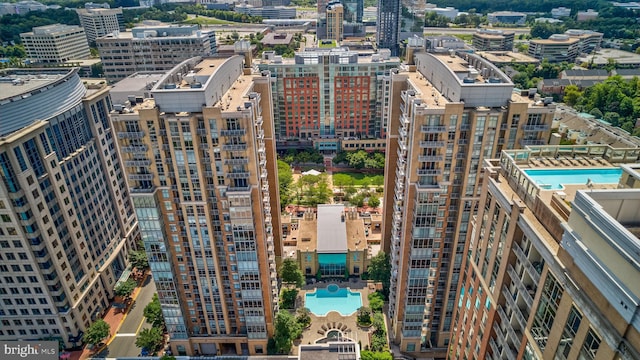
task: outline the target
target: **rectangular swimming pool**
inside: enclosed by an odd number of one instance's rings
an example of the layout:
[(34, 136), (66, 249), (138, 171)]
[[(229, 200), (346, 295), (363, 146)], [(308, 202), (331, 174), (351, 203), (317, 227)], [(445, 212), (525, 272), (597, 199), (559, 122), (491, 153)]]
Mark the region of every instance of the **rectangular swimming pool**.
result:
[(595, 184), (615, 184), (619, 182), (622, 172), (622, 168), (604, 168), (600, 169), (528, 169), (524, 170), (525, 174), (542, 189), (562, 189), (564, 184), (586, 184), (588, 180)]
[(344, 316), (348, 316), (357, 311), (362, 305), (361, 293), (357, 292), (353, 292), (347, 288), (339, 288), (339, 286), (335, 284), (331, 284), (324, 288), (319, 288), (313, 293), (307, 293), (305, 296), (305, 306), (314, 314), (318, 316), (324, 316), (331, 311), (336, 311)]

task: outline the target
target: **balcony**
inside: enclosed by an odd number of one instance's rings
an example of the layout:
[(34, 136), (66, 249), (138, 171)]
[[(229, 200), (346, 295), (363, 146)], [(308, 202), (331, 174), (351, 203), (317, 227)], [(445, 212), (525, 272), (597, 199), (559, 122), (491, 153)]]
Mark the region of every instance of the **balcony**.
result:
[(228, 187), (226, 192), (229, 193), (247, 193), (251, 191), (251, 187), (249, 186), (242, 187), (236, 186), (232, 186)]
[(421, 141), (420, 140), (419, 145), (421, 148), (440, 148), (445, 146), (445, 142), (443, 141)]
[(151, 161), (149, 160), (125, 160), (124, 163), (125, 167), (146, 167), (151, 165)]
[(543, 140), (537, 139), (521, 139), (520, 142), (521, 146), (533, 146), (544, 145), (547, 143)]
[(447, 132), (447, 128), (445, 126), (435, 125), (422, 125), (419, 130), (423, 133), (442, 133)]
[(440, 175), (442, 174), (442, 170), (438, 169), (418, 169), (417, 171), (417, 175), (422, 176), (431, 176)]
[(539, 283), (540, 279), (540, 275), (537, 271), (531, 264), (527, 257), (517, 243), (514, 243), (513, 246), (514, 252), (519, 260), (523, 265), (531, 277), (534, 283)]
[(126, 153), (143, 153), (147, 152), (148, 148), (146, 145), (139, 145), (137, 146), (125, 146), (121, 148), (122, 151)]
[(522, 329), (526, 328), (527, 321), (518, 307), (513, 295), (508, 289), (505, 285), (502, 292), (506, 299), (508, 304), (516, 318), (517, 321)]
[(533, 132), (546, 131), (550, 129), (550, 125), (546, 124), (530, 125), (525, 124), (521, 126), (522, 129), (527, 132)]
[(227, 173), (227, 178), (234, 179), (244, 179), (249, 178), (250, 174), (249, 172), (229, 172), (231, 173)]
[(246, 134), (246, 129), (228, 129), (226, 130), (220, 130), (220, 135), (223, 136), (242, 136)]
[(442, 162), (444, 158), (443, 156), (439, 155), (430, 155), (432, 156), (424, 155), (419, 155), (418, 157), (418, 161), (423, 162)]
[(225, 165), (241, 165), (248, 164), (249, 162), (248, 158), (234, 158), (230, 159), (225, 159), (224, 162)]
[(533, 300), (529, 292), (529, 291), (523, 283), (521, 279), (517, 274), (511, 265), (509, 265), (507, 271), (513, 282), (518, 289), (519, 294), (521, 295), (523, 299), (530, 309), (533, 304)]
[(241, 144), (225, 144), (222, 146), (222, 150), (225, 151), (245, 151), (247, 148), (247, 144), (245, 143)]
[(471, 126), (470, 124), (461, 124), (460, 126), (460, 130), (464, 131), (469, 130), (470, 130)]
[(149, 181), (153, 179), (153, 174), (131, 174), (128, 176), (129, 180), (140, 181)]
[(119, 139), (140, 139), (144, 137), (145, 133), (140, 131), (136, 131), (138, 132), (118, 132), (117, 135)]

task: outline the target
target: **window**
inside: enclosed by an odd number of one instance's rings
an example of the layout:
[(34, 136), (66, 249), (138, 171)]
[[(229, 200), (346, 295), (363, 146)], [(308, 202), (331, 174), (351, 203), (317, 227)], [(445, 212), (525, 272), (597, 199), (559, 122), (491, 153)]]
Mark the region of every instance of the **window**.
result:
[(596, 331), (591, 328), (589, 328), (580, 352), (578, 359), (581, 360), (591, 360), (595, 358), (598, 349), (601, 342), (600, 338)]
[(569, 315), (562, 334), (558, 348), (556, 352), (556, 359), (561, 360), (567, 359), (572, 347), (572, 344), (581, 322), (582, 316), (575, 307), (572, 305)]

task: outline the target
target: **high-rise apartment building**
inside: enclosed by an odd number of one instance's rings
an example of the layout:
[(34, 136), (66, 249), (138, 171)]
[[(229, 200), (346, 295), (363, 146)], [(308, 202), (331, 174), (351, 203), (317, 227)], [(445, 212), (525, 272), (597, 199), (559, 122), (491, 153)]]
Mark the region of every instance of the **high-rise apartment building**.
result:
[(99, 8), (87, 7), (84, 9), (76, 9), (80, 21), (80, 25), (84, 28), (87, 39), (89, 43), (93, 43), (99, 37), (115, 32), (125, 32), (125, 26), (123, 17), (122, 8), (117, 8), (113, 9), (107, 8)]
[(96, 42), (102, 62), (105, 76), (109, 82), (115, 82), (137, 72), (148, 71), (167, 71), (183, 61), (196, 56), (208, 56), (216, 53), (217, 49), (214, 31), (200, 31), (196, 25), (180, 26), (135, 27), (129, 32), (122, 32), (112, 33), (97, 39)]
[(477, 216), (470, 220), (471, 237), (461, 277), (459, 298), (455, 305), (456, 314), (448, 359), (640, 359), (640, 323), (638, 319), (640, 292), (637, 279), (640, 275), (639, 251), (640, 193), (639, 148), (613, 148), (607, 145), (582, 145), (573, 147), (555, 146), (531, 147), (525, 150), (506, 150), (497, 159), (485, 161), (484, 185)]
[(384, 203), (387, 209), (383, 222), (383, 249), (390, 254), (392, 270), (389, 304), (391, 339), (404, 351), (438, 359), (446, 357), (449, 337), (467, 237), (470, 232), (468, 224), (474, 215), (482, 187), (482, 163), (485, 159), (494, 158), (503, 150), (548, 142), (555, 106), (514, 92), (514, 84), (498, 68), (475, 54), (450, 52), (446, 54), (417, 53), (407, 70), (393, 72), (389, 77), (390, 121), (387, 134)]
[(41, 63), (62, 63), (71, 60), (89, 58), (90, 52), (85, 33), (83, 27), (59, 24), (55, 24), (32, 28), (33, 31), (19, 34), (23, 43), (28, 57), (32, 62)]
[(327, 4), (326, 17), (326, 23), (327, 33), (325, 38), (328, 40), (334, 40), (339, 42), (343, 39), (344, 25), (344, 9), (343, 5), (338, 2), (334, 3)]
[(52, 69), (45, 71), (28, 70), (2, 73), (3, 77), (11, 82), (0, 82), (0, 272), (2, 280), (0, 287), (0, 340), (37, 339), (49, 337), (59, 338), (69, 347), (80, 345), (83, 332), (109, 305), (114, 286), (127, 265), (127, 255), (138, 236), (137, 223), (111, 130), (108, 116), (111, 106), (106, 86), (97, 84), (86, 88), (74, 69)]
[(287, 59), (269, 54), (263, 54), (263, 60), (257, 65), (260, 70), (268, 70), (273, 79), (272, 86), (275, 134), (279, 147), (294, 146), (312, 146), (321, 150), (354, 150), (360, 148), (371, 150), (383, 150), (387, 119), (389, 99), (385, 98), (384, 87), (388, 86), (387, 77), (391, 70), (399, 66), (399, 59), (389, 56), (388, 50), (369, 56), (361, 56), (356, 52), (341, 48), (336, 49), (315, 49), (297, 53), (293, 59)]
[[(114, 105), (112, 119), (146, 250), (148, 255), (174, 354), (266, 354), (268, 337), (273, 336), (273, 323), (278, 304), (276, 258), (282, 255), (276, 159), (272, 112), (273, 108), (269, 73), (251, 74), (250, 49), (246, 46), (246, 57), (235, 55), (226, 59), (192, 58), (176, 66), (157, 82), (150, 91), (152, 98), (139, 98), (125, 104)], [(145, 86), (135, 81), (128, 84)]]
[(377, 47), (382, 48), (390, 49), (393, 56), (399, 56), (400, 42), (399, 36), (400, 34), (401, 16), (401, 0), (378, 0), (376, 31)]

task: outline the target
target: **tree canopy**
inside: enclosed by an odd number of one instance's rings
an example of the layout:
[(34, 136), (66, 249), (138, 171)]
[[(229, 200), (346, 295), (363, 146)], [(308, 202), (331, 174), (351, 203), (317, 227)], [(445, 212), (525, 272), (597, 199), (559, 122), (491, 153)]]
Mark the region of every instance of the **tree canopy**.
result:
[(87, 328), (83, 337), (83, 341), (86, 343), (95, 345), (99, 344), (103, 340), (110, 335), (110, 327), (108, 323), (101, 319), (94, 322)]
[(152, 301), (145, 306), (143, 313), (147, 323), (151, 324), (154, 327), (160, 328), (164, 328), (165, 324), (160, 302), (159, 303), (158, 295), (154, 294)]
[(302, 333), (302, 329), (300, 325), (292, 315), (287, 310), (282, 310), (277, 313), (275, 320), (275, 327), (274, 338), (277, 352), (280, 354), (288, 354), (291, 350), (292, 345), (294, 340), (300, 337)]
[(298, 264), (296, 260), (291, 258), (287, 258), (282, 261), (280, 268), (279, 275), (283, 283), (293, 284), (299, 287), (304, 284), (304, 276), (302, 272), (299, 268)]
[(132, 251), (129, 254), (129, 261), (133, 267), (134, 267), (139, 270), (143, 270), (149, 267), (149, 264), (147, 255), (143, 248), (141, 246), (141, 249)]
[(135, 344), (139, 347), (148, 349), (150, 353), (154, 353), (163, 343), (164, 337), (162, 329), (155, 327), (154, 327), (141, 330), (136, 339)]
[(132, 279), (129, 279), (125, 281), (116, 285), (114, 289), (114, 292), (116, 296), (127, 297), (129, 297), (133, 292), (137, 285), (136, 281)]
[(385, 296), (387, 296), (390, 284), (391, 270), (390, 258), (387, 254), (383, 252), (379, 252), (376, 256), (372, 257), (372, 258), (368, 267), (367, 272), (370, 279), (381, 282), (383, 285), (383, 289)]

